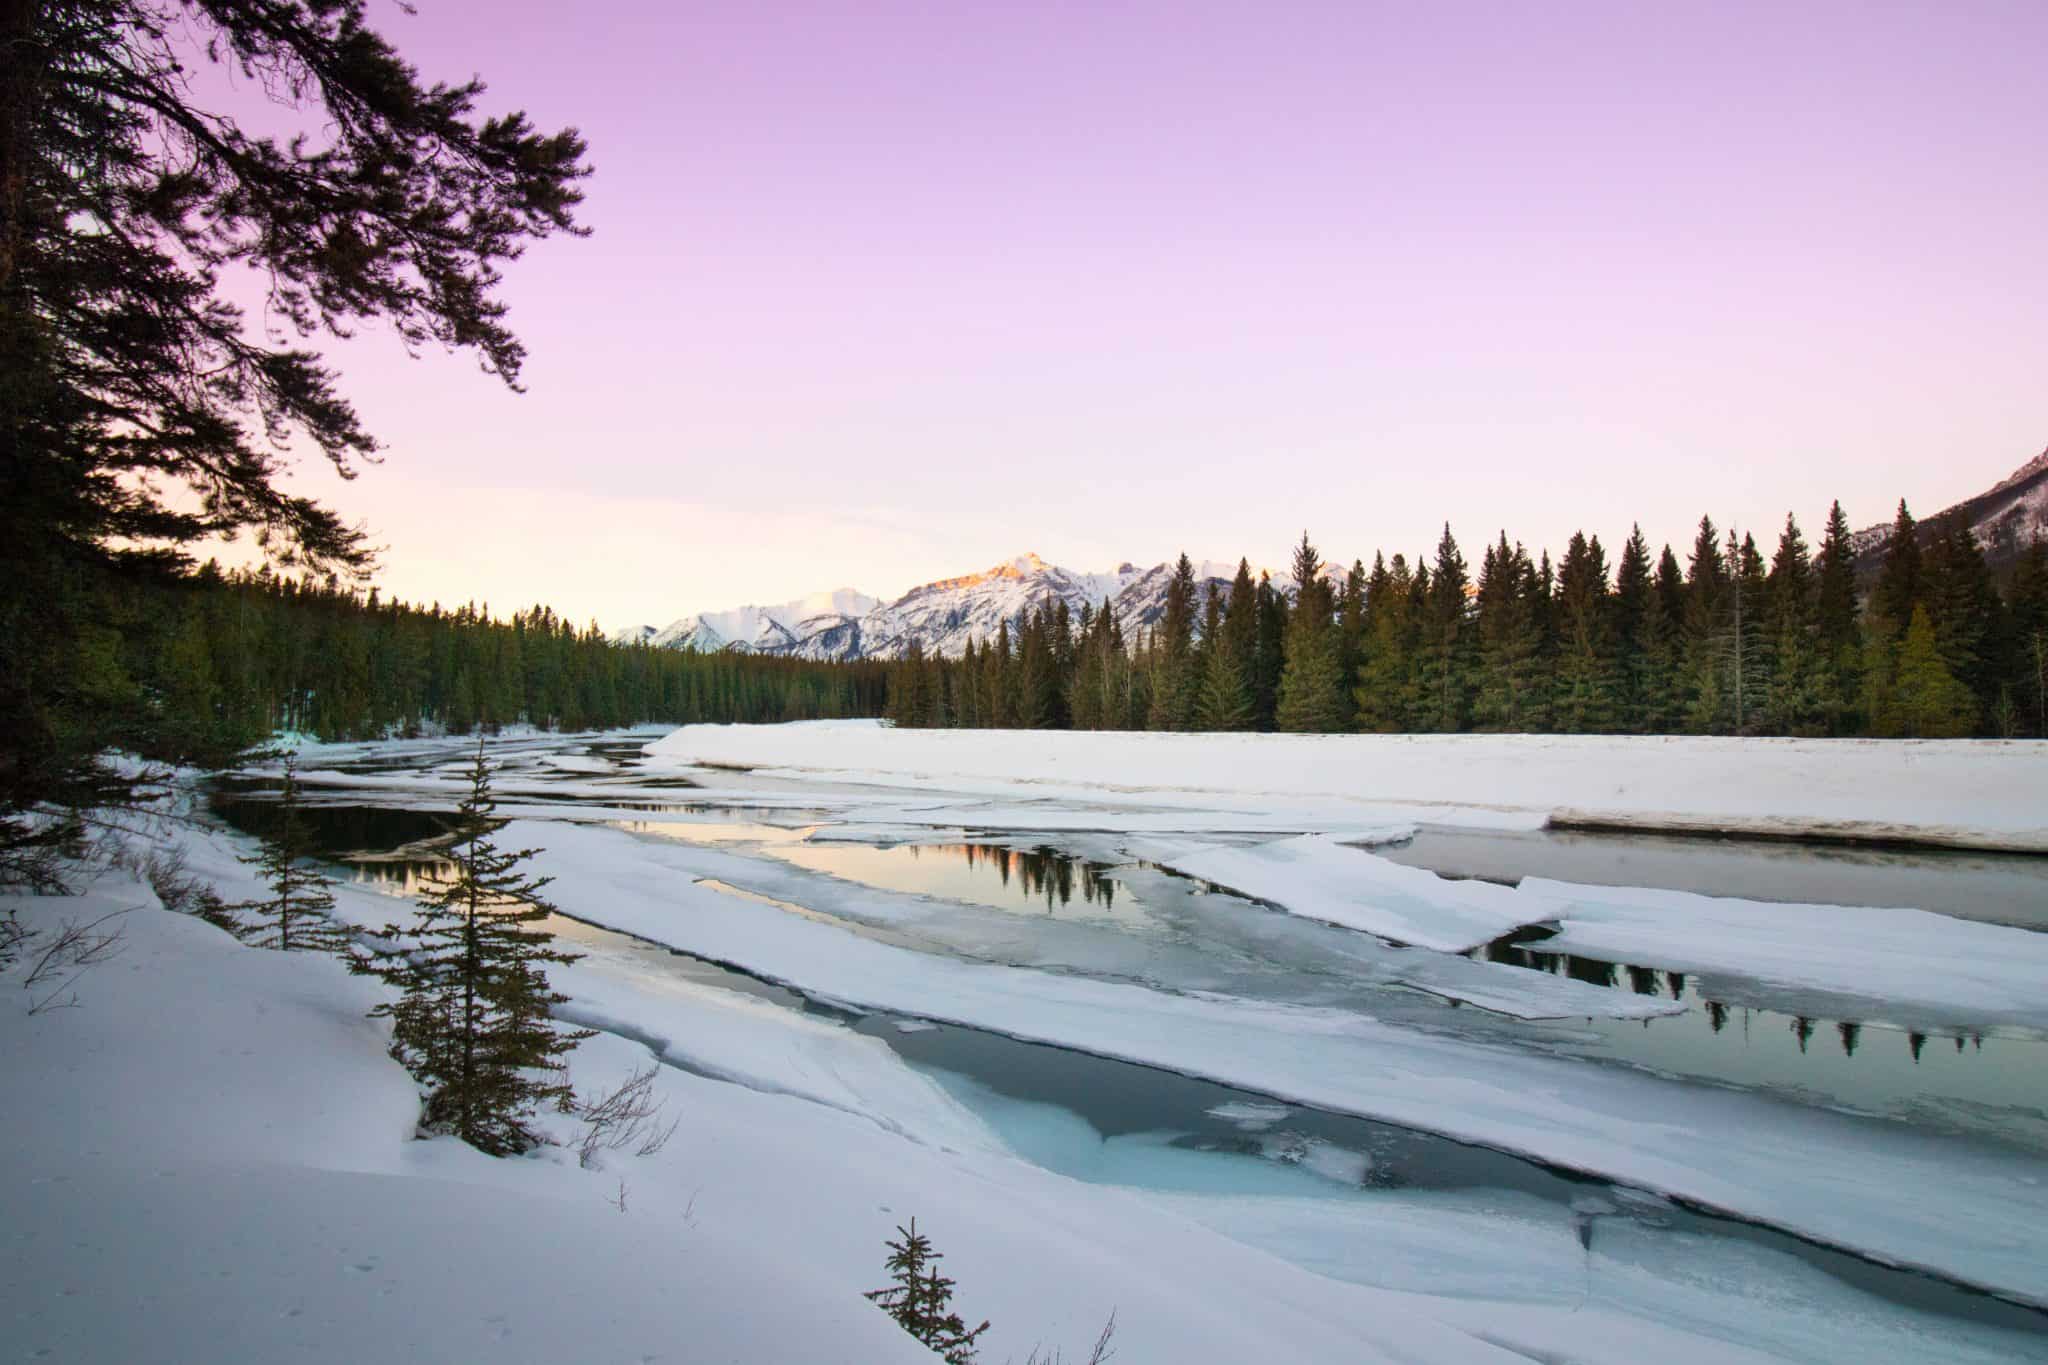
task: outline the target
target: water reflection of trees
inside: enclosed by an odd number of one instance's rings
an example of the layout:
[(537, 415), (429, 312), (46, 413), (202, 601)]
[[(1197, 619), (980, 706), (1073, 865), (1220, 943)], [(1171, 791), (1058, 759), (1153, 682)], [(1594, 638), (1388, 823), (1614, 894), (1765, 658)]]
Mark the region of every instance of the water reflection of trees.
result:
[[(316, 853), (324, 857), (361, 850), (386, 850), (449, 834), (451, 824), (444, 813), (406, 808), (345, 804), (323, 804), (317, 794), (299, 807), (297, 818), (306, 830)], [(269, 797), (214, 798), (211, 811), (240, 832), (263, 838), (277, 833), (284, 814), (281, 803)]]
[(963, 857), (968, 867), (993, 866), (1006, 888), (1014, 880), (1021, 894), (1028, 899), (1043, 899), (1049, 911), (1070, 905), (1077, 891), (1085, 903), (1113, 910), (1116, 886), (1102, 868), (1048, 848), (1022, 850), (993, 845), (964, 844), (938, 847), (942, 855)]
[(441, 860), (402, 859), (360, 862), (351, 864), (354, 884), (370, 887), (384, 893), (410, 898), (415, 897), (429, 885), (438, 885), (451, 865)]
[[(1687, 973), (1631, 964), (1618, 964), (1557, 952), (1544, 951), (1526, 930), (1520, 930), (1478, 948), (1469, 955), (1477, 960), (1541, 971), (1605, 988), (1620, 989), (1625, 981), (1628, 990), (1639, 995), (1664, 995), (1679, 1001), (1695, 998)], [(1751, 1019), (1784, 1021), (1801, 1054), (1807, 1054), (1813, 1037), (1823, 1023), (1832, 1023), (1843, 1056), (1854, 1059), (1862, 1043), (1863, 1021), (1852, 1020), (1829, 1021), (1741, 1007), (1743, 1039), (1749, 1039)], [(1721, 1034), (1730, 1024), (1734, 1011), (1724, 1002), (1698, 997), (1696, 1001), (1713, 1034)], [(1910, 1030), (1906, 1036), (1909, 1055), (1916, 1065), (1921, 1060), (1929, 1034)], [(1982, 1050), (1982, 1033), (1954, 1035), (1955, 1050), (1960, 1054), (1969, 1043)]]

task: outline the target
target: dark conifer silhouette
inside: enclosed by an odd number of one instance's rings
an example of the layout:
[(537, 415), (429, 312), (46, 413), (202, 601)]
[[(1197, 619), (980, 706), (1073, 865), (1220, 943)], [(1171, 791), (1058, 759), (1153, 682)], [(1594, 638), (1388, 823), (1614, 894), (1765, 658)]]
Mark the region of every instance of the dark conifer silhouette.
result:
[(591, 1032), (559, 1028), (550, 1018), (551, 1007), (567, 999), (549, 988), (544, 967), (575, 961), (577, 956), (552, 948), (553, 936), (535, 926), (554, 910), (539, 894), (550, 879), (530, 877), (520, 869), (535, 849), (503, 850), (495, 842), (489, 766), (481, 741), (469, 775), (471, 791), (457, 809), (457, 836), (449, 850), (450, 870), (421, 893), (414, 923), (385, 930), (396, 946), (370, 959), (366, 966), (402, 991), (401, 998), (371, 1012), (393, 1020), (392, 1052), (425, 1088), (423, 1128), (451, 1133), (487, 1153), (504, 1156), (530, 1148), (537, 1140), (526, 1124), (536, 1106), (550, 1102), (567, 1113), (574, 1096), (560, 1077), (563, 1057)]
[[(381, 318), (408, 344), (463, 348), (515, 389), (526, 353), (505, 322), (500, 269), (534, 239), (582, 231), (575, 222), (586, 147), (574, 129), (543, 134), (517, 111), (483, 115), (481, 81), (428, 85), (378, 32), (363, 0), (76, 0), (0, 5), (0, 464), (0, 850), (34, 832), (18, 815), (49, 801), (65, 806), (106, 798), (122, 779), (95, 759), (105, 746), (182, 748), (210, 737), (211, 700), (185, 691), (153, 713), (121, 650), (138, 591), (176, 580), (197, 541), (247, 531), (275, 556), (345, 573), (366, 570), (372, 557), (363, 533), (321, 503), (279, 486), (288, 440), (315, 451), (346, 477), (378, 447), (310, 340)], [(286, 113), (247, 122), (205, 102), (232, 74)], [(259, 283), (265, 326), (250, 321), (238, 301), (245, 278)]]

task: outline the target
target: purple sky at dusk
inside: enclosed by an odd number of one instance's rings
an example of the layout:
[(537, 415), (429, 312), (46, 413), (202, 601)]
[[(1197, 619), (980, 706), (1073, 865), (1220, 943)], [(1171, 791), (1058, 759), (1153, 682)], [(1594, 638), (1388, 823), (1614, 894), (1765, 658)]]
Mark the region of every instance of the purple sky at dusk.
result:
[(429, 77), (485, 76), (493, 107), (524, 106), (541, 126), (579, 125), (593, 146), (584, 240), (544, 243), (508, 273), (512, 322), (533, 352), (521, 397), (438, 352), (413, 362), (376, 330), (332, 352), (388, 457), (352, 484), (302, 476), (388, 546), (379, 582), (407, 599), (551, 605), (608, 628), (844, 585), (883, 595), (1031, 550), (1081, 570), (1190, 554), (1279, 565), (1304, 526), (1332, 558), (1428, 549), (1448, 515), (1471, 560), (1496, 532), (1555, 549), (1580, 525), (1617, 549), (1632, 520), (1682, 547), (1702, 511), (1773, 539), (1788, 508), (1814, 533), (1834, 496), (1858, 526), (1886, 518), (1900, 494), (1927, 513), (1988, 485), (2048, 445), (2048, 123), (2040, 107), (2046, 4), (1122, 4), (420, 3), (418, 17), (380, 7), (380, 26)]

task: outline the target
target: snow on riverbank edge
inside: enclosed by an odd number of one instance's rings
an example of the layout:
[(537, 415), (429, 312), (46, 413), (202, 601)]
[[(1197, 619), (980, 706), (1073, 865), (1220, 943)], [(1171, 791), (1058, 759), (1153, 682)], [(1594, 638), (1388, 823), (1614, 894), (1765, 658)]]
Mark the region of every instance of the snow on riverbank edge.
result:
[[(929, 1359), (855, 1293), (878, 1280), (880, 1238), (912, 1212), (937, 1235), (966, 1311), (996, 1319), (984, 1358), (1022, 1359), (1036, 1345), (1083, 1349), (1112, 1305), (1119, 1310), (1118, 1360), (1477, 1361), (1564, 1357), (1596, 1365), (1810, 1358), (1814, 1342), (1871, 1360), (2008, 1359), (2035, 1339), (1881, 1305), (1780, 1254), (1745, 1261), (1738, 1242), (1675, 1264), (1653, 1239), (1637, 1253), (1510, 1199), (1328, 1201), (1170, 1196), (1073, 1182), (1010, 1158), (874, 1041), (714, 989), (640, 977), (598, 952), (565, 972), (573, 1015), (622, 1030), (683, 1065), (712, 1068), (727, 1080), (665, 1070), (659, 1084), (685, 1123), (665, 1153), (584, 1172), (560, 1149), (494, 1162), (448, 1140), (409, 1141), (417, 1101), (364, 1012), (381, 989), (319, 958), (260, 952), (162, 909), (134, 878), (108, 873), (77, 898), (0, 898), (38, 922), (129, 908), (127, 953), (81, 982), (80, 1008), (22, 1019), (16, 994), (1, 990), (0, 1062), (13, 1087), (0, 1121), (19, 1178), (0, 1191), (0, 1303), (22, 1348), (85, 1361), (261, 1359)], [(234, 857), (248, 842), (186, 828), (165, 833), (231, 899), (256, 890)], [(574, 1054), (578, 1086), (613, 1084), (648, 1056), (641, 1043), (606, 1034)], [(346, 917), (380, 924), (402, 908), (382, 895), (341, 887)], [(1583, 1302), (1597, 1263), (1607, 1298)], [(1329, 1257), (1336, 1279), (1296, 1268)], [(1293, 1248), (1290, 1265), (1254, 1247)]]
[(1300, 833), (1403, 819), (1526, 828), (1531, 817), (1642, 830), (1717, 831), (2048, 853), (2048, 741), (1803, 740), (1649, 736), (1172, 734), (1103, 732), (901, 730), (868, 720), (757, 726), (685, 726), (649, 746), (650, 759), (679, 769), (707, 765), (745, 769), (762, 778), (795, 776), (1019, 800), (1090, 799), (1104, 805), (1225, 809), (1238, 805), (1301, 813)]
[[(1245, 1359), (1509, 1361), (1517, 1357), (1431, 1315), (1427, 1299), (1324, 1279), (1122, 1192), (1079, 1184), (1023, 1163), (880, 1043), (715, 989), (678, 986), (596, 957), (562, 970), (572, 1016), (620, 1030), (590, 1039), (572, 1057), (572, 1080), (586, 1093), (610, 1087), (656, 1052), (694, 1070), (663, 1070), (657, 1086), (684, 1123), (664, 1151), (583, 1170), (564, 1146), (499, 1162), (446, 1138), (414, 1142), (417, 1094), (366, 1012), (384, 990), (327, 958), (250, 949), (198, 919), (165, 911), (142, 881), (110, 870), (72, 897), (0, 896), (0, 907), (39, 927), (120, 912), (124, 951), (76, 981), (77, 1006), (30, 1014), (16, 978), (0, 980), (0, 1067), (11, 1087), (0, 1127), (17, 1178), (0, 1187), (0, 1307), (19, 1346), (65, 1360), (369, 1359), (930, 1361), (931, 1357), (859, 1294), (884, 1280), (882, 1240), (913, 1214), (936, 1236), (964, 1310), (993, 1318), (989, 1356), (1022, 1359), (1036, 1346), (1083, 1349), (1113, 1307), (1120, 1313), (1119, 1358), (1135, 1362)], [(235, 858), (247, 841), (169, 826), (159, 833), (231, 899), (257, 890)], [(403, 912), (390, 898), (346, 886), (336, 890), (344, 919), (376, 925)], [(1671, 1333), (1680, 1359), (1714, 1359), (1699, 1342)], [(542, 1116), (564, 1138), (574, 1125)]]

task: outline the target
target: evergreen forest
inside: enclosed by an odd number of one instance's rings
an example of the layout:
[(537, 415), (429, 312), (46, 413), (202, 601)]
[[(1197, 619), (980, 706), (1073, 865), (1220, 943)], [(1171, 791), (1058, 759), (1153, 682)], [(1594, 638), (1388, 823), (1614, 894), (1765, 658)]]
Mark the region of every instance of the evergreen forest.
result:
[(656, 722), (765, 722), (879, 714), (885, 699), (885, 664), (831, 664), (730, 652), (703, 653), (614, 645), (592, 625), (581, 630), (539, 605), (501, 620), (484, 607), (414, 607), (328, 582), (298, 580), (264, 571), (224, 574), (211, 564), (179, 583), (142, 587), (111, 607), (96, 657), (104, 671), (90, 686), (126, 724), (115, 741), (149, 757), (206, 764), (220, 762), (282, 730), (333, 740), (494, 730), (511, 722), (571, 730)]
[(1476, 573), (1447, 525), (1431, 557), (1395, 555), (1333, 573), (1305, 534), (1282, 585), (1240, 563), (1232, 584), (1201, 586), (1183, 554), (1159, 620), (1131, 638), (1106, 601), (1099, 610), (1043, 602), (954, 660), (927, 656), (914, 642), (890, 673), (887, 713), (899, 726), (1270, 732), (1490, 732), (1923, 737), (2048, 736), (2048, 548), (2036, 540), (1999, 584), (1969, 526), (1940, 519), (1919, 527), (1902, 501), (1875, 576), (1859, 583), (1855, 548), (1839, 502), (1831, 508), (1817, 548), (1790, 515), (1768, 556), (1751, 535), (1723, 534), (1704, 516), (1684, 563), (1668, 544), (1654, 556), (1638, 527), (1612, 560), (1598, 537), (1575, 533), (1558, 562), (1501, 536), (1481, 550)]

